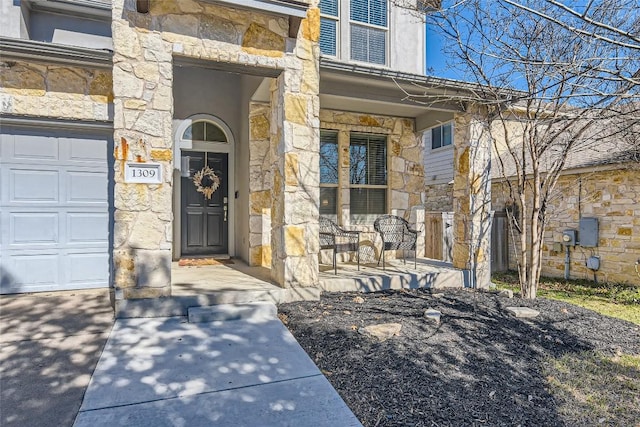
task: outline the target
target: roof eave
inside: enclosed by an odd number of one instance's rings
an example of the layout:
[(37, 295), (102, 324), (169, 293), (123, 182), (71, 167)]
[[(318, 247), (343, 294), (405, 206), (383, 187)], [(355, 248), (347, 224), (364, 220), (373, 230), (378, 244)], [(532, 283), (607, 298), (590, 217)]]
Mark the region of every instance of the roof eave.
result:
[(104, 49), (94, 49), (82, 47), (70, 46), (51, 43), (39, 42), (28, 40), (0, 37), (0, 55), (5, 63), (10, 60), (26, 60), (34, 62), (81, 66), (93, 68), (100, 68), (111, 69), (113, 65), (113, 51)]

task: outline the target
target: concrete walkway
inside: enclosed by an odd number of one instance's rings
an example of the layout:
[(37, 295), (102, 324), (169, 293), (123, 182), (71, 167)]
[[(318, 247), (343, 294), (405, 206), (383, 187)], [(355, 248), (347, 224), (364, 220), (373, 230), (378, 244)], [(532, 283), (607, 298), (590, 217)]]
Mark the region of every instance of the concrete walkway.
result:
[(47, 426), (68, 427), (72, 425), (79, 409), (87, 386), (100, 356), (113, 322), (113, 311), (108, 290), (58, 292), (18, 295), (1, 295), (0, 300), (0, 425), (4, 427)]
[(75, 423), (76, 427), (120, 426), (315, 426), (361, 426), (359, 422), (327, 380), (276, 316), (275, 305), (268, 303), (247, 304), (248, 311), (239, 310), (237, 305), (194, 309), (189, 318), (202, 323), (189, 323), (187, 317), (120, 319), (116, 321), (90, 383)]

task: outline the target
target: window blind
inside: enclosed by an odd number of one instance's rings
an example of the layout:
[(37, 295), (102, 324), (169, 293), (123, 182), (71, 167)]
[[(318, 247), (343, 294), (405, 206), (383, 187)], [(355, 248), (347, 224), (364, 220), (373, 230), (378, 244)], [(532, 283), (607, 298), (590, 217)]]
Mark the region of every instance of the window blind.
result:
[(350, 184), (355, 185), (387, 185), (387, 176), (386, 159), (387, 161), (386, 148), (387, 140), (386, 136), (357, 134), (352, 134), (350, 140)]
[(322, 54), (333, 56), (336, 56), (337, 38), (337, 25), (338, 21), (322, 17), (321, 16), (320, 23), (320, 50)]
[(321, 13), (327, 15), (338, 16), (338, 0), (320, 0), (319, 6), (320, 8)]
[(351, 20), (378, 26), (387, 27), (387, 0), (352, 0), (350, 6), (350, 16)]

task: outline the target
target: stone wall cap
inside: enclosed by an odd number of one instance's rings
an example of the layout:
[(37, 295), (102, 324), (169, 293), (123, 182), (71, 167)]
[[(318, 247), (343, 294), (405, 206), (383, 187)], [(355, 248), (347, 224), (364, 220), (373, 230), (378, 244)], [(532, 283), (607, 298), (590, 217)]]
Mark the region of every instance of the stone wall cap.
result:
[(241, 7), (279, 14), (302, 18), (306, 18), (306, 12), (309, 6), (308, 2), (292, 0), (204, 0), (210, 3), (216, 3), (233, 6), (234, 7)]

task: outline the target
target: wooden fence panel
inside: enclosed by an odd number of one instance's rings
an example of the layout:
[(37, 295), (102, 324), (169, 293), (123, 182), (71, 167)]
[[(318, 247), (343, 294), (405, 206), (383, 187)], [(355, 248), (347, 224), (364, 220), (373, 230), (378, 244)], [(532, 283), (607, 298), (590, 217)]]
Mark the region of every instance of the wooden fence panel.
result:
[(425, 257), (431, 259), (442, 260), (442, 214), (439, 212), (427, 212), (425, 215)]

